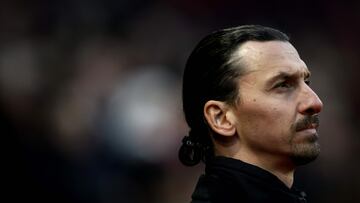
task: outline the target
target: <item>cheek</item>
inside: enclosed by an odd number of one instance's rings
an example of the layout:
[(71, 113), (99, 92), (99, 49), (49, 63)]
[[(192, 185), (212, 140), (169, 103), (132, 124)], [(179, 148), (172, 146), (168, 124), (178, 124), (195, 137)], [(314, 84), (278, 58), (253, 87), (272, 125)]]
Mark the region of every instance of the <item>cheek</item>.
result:
[(291, 120), (288, 109), (268, 101), (260, 101), (257, 97), (245, 102), (240, 106), (238, 113), (239, 123), (238, 127), (241, 135), (250, 137), (248, 139), (257, 139), (267, 141), (274, 141), (284, 139), (286, 135), (290, 132)]

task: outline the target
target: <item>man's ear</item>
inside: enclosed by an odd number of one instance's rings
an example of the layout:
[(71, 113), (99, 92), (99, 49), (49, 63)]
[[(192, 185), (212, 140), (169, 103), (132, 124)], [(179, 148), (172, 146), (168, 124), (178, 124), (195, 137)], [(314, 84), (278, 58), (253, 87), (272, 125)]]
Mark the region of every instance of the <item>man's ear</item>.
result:
[(224, 102), (212, 100), (210, 100), (205, 103), (204, 108), (204, 115), (207, 122), (213, 131), (220, 135), (227, 136), (232, 136), (235, 134), (236, 130), (235, 122), (235, 118), (231, 108), (226, 104)]

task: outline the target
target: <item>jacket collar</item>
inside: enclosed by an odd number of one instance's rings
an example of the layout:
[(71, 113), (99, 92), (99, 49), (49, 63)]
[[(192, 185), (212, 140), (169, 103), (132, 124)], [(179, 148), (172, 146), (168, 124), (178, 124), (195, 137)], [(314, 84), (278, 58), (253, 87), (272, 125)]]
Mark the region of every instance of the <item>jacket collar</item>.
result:
[(274, 187), (278, 187), (278, 188), (286, 191), (290, 191), (300, 193), (293, 185), (291, 188), (288, 188), (280, 179), (270, 172), (259, 167), (242, 161), (237, 159), (230, 158), (221, 156), (217, 156), (207, 162), (205, 170), (207, 174), (211, 174), (215, 171), (225, 171), (231, 176), (235, 178), (245, 174), (257, 179), (265, 184), (270, 184)]

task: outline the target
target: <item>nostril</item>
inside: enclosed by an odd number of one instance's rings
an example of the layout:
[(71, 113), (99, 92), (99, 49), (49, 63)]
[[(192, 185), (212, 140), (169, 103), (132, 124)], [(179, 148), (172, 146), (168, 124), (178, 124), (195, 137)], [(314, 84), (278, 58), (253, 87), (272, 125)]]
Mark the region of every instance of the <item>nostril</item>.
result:
[(309, 108), (307, 109), (306, 109), (305, 113), (309, 115), (312, 115), (318, 113), (314, 108)]

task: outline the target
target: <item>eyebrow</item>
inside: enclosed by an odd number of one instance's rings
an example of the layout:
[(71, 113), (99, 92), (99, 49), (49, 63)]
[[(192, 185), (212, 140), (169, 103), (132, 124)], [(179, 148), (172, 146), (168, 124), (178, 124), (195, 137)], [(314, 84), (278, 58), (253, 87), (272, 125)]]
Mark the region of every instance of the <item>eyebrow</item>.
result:
[(302, 77), (306, 79), (310, 77), (311, 76), (311, 72), (310, 71), (302, 72), (298, 72), (292, 73), (280, 71), (269, 79), (268, 80), (266, 83), (267, 86), (271, 85), (275, 82), (280, 79), (293, 79)]

